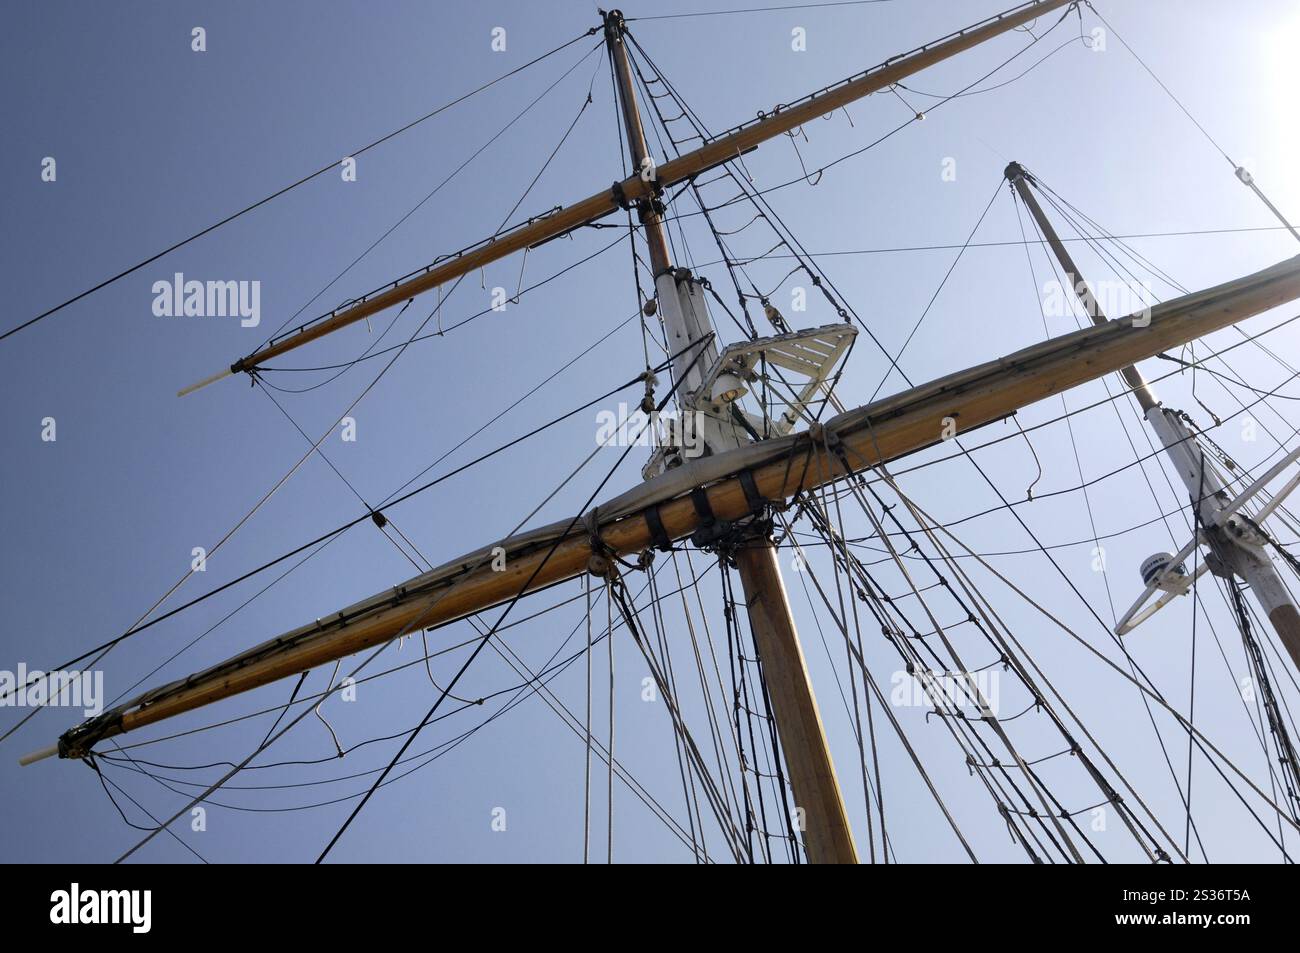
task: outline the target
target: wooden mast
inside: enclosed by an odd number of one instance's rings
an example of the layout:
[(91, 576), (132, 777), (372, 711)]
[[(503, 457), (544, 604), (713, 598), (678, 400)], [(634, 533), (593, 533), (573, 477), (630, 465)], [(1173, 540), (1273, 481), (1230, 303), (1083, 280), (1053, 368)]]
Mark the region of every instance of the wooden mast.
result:
[[(1257, 273), (1156, 306), (1135, 325), (1135, 315), (1080, 330), (921, 385), (830, 419), (818, 440), (804, 432), (716, 456), (704, 489), (711, 510), (718, 519), (741, 520), (751, 511), (740, 474), (747, 470), (758, 493), (768, 500), (783, 500), (846, 475), (828, 448), (841, 445), (850, 470), (857, 472), (939, 443), (947, 420), (956, 420), (962, 432), (1007, 417), (1020, 408), (1086, 383), (1300, 297), (1300, 256)], [(100, 739), (119, 735), (293, 675), (388, 641), (413, 627), (433, 629), (510, 600), (522, 591), (535, 591), (585, 574), (592, 553), (590, 533), (585, 528), (560, 538), (530, 534), (494, 543), (507, 553), (506, 570), (496, 573), (480, 559), (487, 546), (315, 622), (280, 635), (222, 663), (147, 692), (63, 734), (56, 751), (63, 757), (81, 757)], [(602, 503), (597, 527), (602, 543), (618, 556), (640, 553), (655, 542), (644, 513), (653, 505), (669, 539), (687, 538), (702, 521), (689, 493), (675, 487), (658, 499), (620, 511)]]
[(256, 367), (268, 360), (451, 281), (520, 250), (533, 247), (617, 211), (625, 203), (635, 203), (652, 195), (655, 189), (669, 187), (749, 151), (768, 140), (848, 104), (1076, 0), (1034, 0), (901, 57), (893, 58), (851, 79), (776, 110), (658, 167), (653, 185), (636, 173), (589, 197), (481, 243), (441, 264), (432, 264), (416, 274), (397, 281), (271, 342), (209, 378), (181, 390), (182, 396), (227, 376)]
[[(740, 543), (734, 553), (756, 650), (762, 667), (795, 805), (795, 824), (800, 827), (809, 863), (857, 863), (858, 859), (851, 828), (783, 582), (775, 547), (765, 531)], [(684, 313), (690, 303), (689, 276), (675, 272), (657, 197), (652, 195), (637, 204), (647, 243), (658, 296), (658, 310), (672, 344), (705, 339), (709, 331), (707, 314), (692, 309), (693, 324), (689, 324)], [(620, 10), (605, 13), (605, 35), (614, 66), (633, 170), (650, 169), (652, 160), (647, 147), (624, 36), (624, 23)], [(686, 387), (699, 386), (699, 375), (687, 371), (696, 361), (689, 351), (676, 357), (675, 375), (690, 375), (678, 385), (682, 414), (690, 411)], [(715, 453), (738, 448), (742, 442), (731, 432), (718, 432), (708, 449)]]

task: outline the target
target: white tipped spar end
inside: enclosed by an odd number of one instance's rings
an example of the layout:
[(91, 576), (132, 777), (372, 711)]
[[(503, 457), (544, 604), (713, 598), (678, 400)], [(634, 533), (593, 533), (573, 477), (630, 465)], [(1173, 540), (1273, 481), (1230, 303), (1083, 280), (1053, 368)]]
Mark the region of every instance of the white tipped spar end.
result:
[(177, 392), (177, 397), (182, 397), (201, 389), (224, 378), (232, 375), (232, 371), (229, 367), (220, 372), (212, 375)]
[(39, 761), (49, 758), (57, 756), (59, 749), (57, 743), (48, 747), (28, 754), (23, 756), (19, 759), (19, 765), (24, 767)]

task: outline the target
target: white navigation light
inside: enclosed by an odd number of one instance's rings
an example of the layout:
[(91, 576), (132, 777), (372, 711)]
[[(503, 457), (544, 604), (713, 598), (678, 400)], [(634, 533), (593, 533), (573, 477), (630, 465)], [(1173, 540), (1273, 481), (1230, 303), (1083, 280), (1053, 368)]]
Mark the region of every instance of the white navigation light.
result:
[(732, 403), (746, 394), (748, 389), (740, 377), (730, 372), (724, 372), (718, 376), (713, 386), (711, 396), (713, 403)]

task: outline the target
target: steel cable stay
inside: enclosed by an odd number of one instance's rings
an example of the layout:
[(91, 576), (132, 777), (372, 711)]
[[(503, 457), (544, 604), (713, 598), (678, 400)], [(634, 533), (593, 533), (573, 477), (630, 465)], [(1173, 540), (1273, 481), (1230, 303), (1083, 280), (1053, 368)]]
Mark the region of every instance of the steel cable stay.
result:
[[(410, 539), (398, 527), (391, 517), (372, 515), (372, 521), (383, 535), (411, 565), (418, 574), (432, 569), (433, 565)], [(336, 464), (317, 446), (313, 446), (317, 455), (342, 482), (367, 511), (374, 515), (375, 509), (338, 468)], [(263, 392), (297, 432), (311, 445), (311, 439), (297, 422), (269, 391), (263, 388)], [(426, 640), (425, 645), (427, 675), (434, 688), (440, 690), (427, 663), (428, 649)], [(449, 697), (456, 701), (467, 703), (472, 701), (449, 693)], [(400, 537), (401, 543), (390, 534), (390, 529)], [(422, 639), (426, 637), (422, 629)]]
[[(707, 679), (705, 659), (700, 649), (700, 638), (686, 594), (679, 584), (682, 608), (691, 650), (689, 660), (693, 663), (700, 692), (701, 705), (705, 713), (721, 788), (729, 818), (745, 817), (740, 798), (736, 794), (735, 783), (729, 772), (730, 763), (724, 755), (727, 748), (721, 725), (725, 720), (725, 697), (719, 680), (717, 698), (711, 694)], [(701, 615), (701, 624), (715, 673), (719, 673), (711, 631), (707, 624), (707, 616)], [(702, 597), (699, 588), (699, 574), (694, 574), (691, 586), (698, 601)], [(680, 581), (680, 571), (676, 550), (670, 556), (675, 573)], [(753, 862), (746, 843), (745, 848), (746, 859)], [(662, 616), (663, 602), (657, 605), (656, 611)], [(670, 644), (665, 639), (665, 655)], [(739, 743), (732, 736), (733, 745)], [(719, 718), (719, 710), (724, 713)]]
[[(1229, 580), (1215, 578), (1219, 588), (1226, 591), (1225, 595), (1234, 613), (1239, 632), (1242, 636), (1244, 653), (1253, 683), (1262, 689), (1257, 701), (1268, 718), (1268, 729), (1274, 743), (1277, 762), (1281, 767), (1292, 818), (1300, 822), (1300, 763), (1297, 759), (1292, 735), (1299, 734), (1289, 704), (1284, 696), (1274, 690), (1273, 685), (1277, 678), (1271, 662), (1263, 651), (1262, 644), (1270, 645), (1280, 660), (1280, 654), (1272, 640), (1261, 640), (1255, 636), (1255, 626), (1262, 625), (1258, 611), (1243, 597), (1243, 587)], [(1288, 676), (1294, 689), (1295, 681), (1288, 670)], [(1288, 565), (1295, 569), (1288, 558)]]
[[(1167, 856), (1161, 851), (1153, 837), (1143, 829), (1140, 821), (1120, 802), (1114, 789), (1071, 735), (1043, 691), (1037, 686), (1025, 665), (991, 618), (982, 613), (977, 619), (970, 606), (965, 603), (945, 580), (944, 588), (969, 614), (974, 626), (1029, 692), (1035, 708), (1044, 712), (1067, 744), (1075, 746), (1079, 760), (1124, 821), (1136, 841), (1152, 860), (1166, 860)], [(958, 565), (948, 566), (968, 599), (974, 599), (976, 591), (971, 581)], [(872, 488), (871, 493), (884, 514), (897, 526), (902, 527), (892, 507), (887, 508)], [(1017, 760), (1024, 772), (1036, 780), (1036, 773), (1017, 754)], [(1059, 811), (1062, 807), (1054, 796), (1044, 791)], [(1093, 740), (1100, 754), (1106, 758), (1105, 751)], [(1076, 827), (1077, 833), (1087, 842), (1087, 836)], [(959, 661), (959, 671), (968, 671)], [(1080, 728), (1086, 732), (1087, 728), (1080, 723)], [(932, 571), (939, 575), (938, 571), (931, 565)], [(913, 539), (912, 544), (920, 550)]]
[(898, 363), (932, 309), (969, 247), (1002, 190), (1003, 183), (999, 181), (986, 205), (973, 226), (965, 242), (954, 258), (917, 320), (896, 352), (890, 356), (890, 368), (882, 377), (870, 396), (873, 401), (887, 382), (893, 371), (898, 369)]
[[(839, 539), (844, 534), (839, 494), (829, 494), (827, 484), (807, 497), (798, 507), (795, 513), (809, 513), (823, 540), (830, 548), (838, 609), (830, 607), (827, 594), (811, 567), (802, 556), (802, 548), (795, 544), (801, 560), (801, 571), (807, 571), (821, 597), (831, 610), (831, 615), (845, 640), (846, 661), (849, 667), (849, 688), (853, 698), (852, 725), (858, 745), (864, 796), (867, 800), (868, 834), (871, 839), (871, 797), (873, 793), (879, 822), (882, 855), (887, 863), (892, 852), (892, 846), (887, 832), (884, 807), (884, 793), (872, 716), (871, 695), (864, 693), (868, 716), (867, 735), (871, 740), (872, 762), (875, 773), (874, 786), (868, 772), (863, 730), (858, 707), (857, 691), (853, 676), (853, 660), (858, 659), (865, 683), (871, 676), (865, 669), (865, 648), (862, 637), (858, 608), (864, 594), (854, 581), (835, 548), (836, 539), (828, 535), (827, 498), (831, 497), (841, 529)], [(845, 607), (844, 584), (841, 572), (848, 577), (847, 586), (853, 592), (848, 604), (852, 610), (854, 637), (851, 642), (847, 632), (848, 612)], [(871, 610), (877, 624), (881, 624), (880, 605), (872, 604)], [(783, 517), (782, 522), (789, 534), (791, 523)], [(888, 626), (881, 625), (882, 634)]]
[[(688, 549), (685, 559), (694, 578), (692, 586), (704, 633), (714, 678), (713, 685), (709, 687), (704, 661), (699, 652), (694, 625), (689, 623), (693, 614), (683, 592), (682, 603), (688, 622), (701, 685), (701, 693), (717, 742), (719, 770), (727, 783), (733, 809), (745, 819), (746, 840), (745, 844), (746, 858), (749, 863), (755, 863), (754, 836), (756, 829), (766, 834), (765, 825), (758, 823), (754, 810), (754, 795), (751, 791), (739, 722), (731, 717), (739, 713), (739, 705), (729, 704), (712, 632), (698, 582), (702, 574), (694, 572), (692, 555)], [(731, 651), (736, 642), (730, 605), (727, 599), (726, 580), (722, 579), (723, 616), (728, 660), (733, 679), (733, 700), (736, 658)], [(730, 750), (722, 735), (722, 723), (727, 726), (731, 748), (735, 753), (735, 779), (732, 775), (732, 762), (724, 760), (722, 752)], [(770, 842), (761, 842), (760, 856), (771, 862)], [(677, 566), (678, 554), (675, 549), (671, 555), (675, 570), (681, 576)], [(712, 686), (716, 686), (716, 703), (709, 698)]]

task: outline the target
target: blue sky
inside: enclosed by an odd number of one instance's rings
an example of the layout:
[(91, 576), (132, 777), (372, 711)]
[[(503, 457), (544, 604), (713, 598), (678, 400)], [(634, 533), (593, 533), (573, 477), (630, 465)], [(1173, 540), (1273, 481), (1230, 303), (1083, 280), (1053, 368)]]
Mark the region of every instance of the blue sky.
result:
[[(356, 183), (329, 173), (0, 344), (4, 393), (1, 665), (50, 666), (122, 632), (286, 472), (308, 445), (263, 394), (237, 378), (181, 400), (174, 392), (250, 351), (599, 40), (595, 36), (360, 157)], [(593, 3), (327, 3), (11, 5), (3, 30), (4, 214), (0, 260), (8, 327), (597, 24)], [(1005, 88), (951, 102), (872, 150), (770, 200), (889, 351), (901, 346), (952, 262), (954, 250), (855, 252), (963, 242), (1014, 158), (1116, 235), (1275, 226), (1275, 221), (1113, 36), (1102, 53), (1072, 43)], [(635, 376), (644, 363), (635, 321), (521, 404), (516, 399), (637, 310), (626, 244), (507, 307), (409, 349), (356, 409), (357, 441), (328, 437), (322, 449), (368, 502), (383, 498), (502, 409), (511, 412), (440, 466), (463, 462)], [(583, 744), (534, 698), (427, 767), (381, 790), (331, 855), (334, 860), (580, 860)], [(902, 0), (871, 5), (631, 23), (635, 36), (715, 132), (1002, 9), (998, 1)], [(1287, 173), (1297, 145), (1292, 106), (1300, 16), (1283, 0), (1238, 4), (1097, 1), (1100, 10), (1282, 209), (1300, 214), (1300, 188)], [(592, 92), (593, 100), (515, 218), (587, 196), (622, 175), (622, 148), (599, 51), (313, 304), (307, 318), (494, 232)], [(594, 410), (394, 510), (392, 520), (435, 563), (507, 533), (593, 448)], [(111, 860), (137, 840), (85, 766), (59, 761), (19, 770), (17, 755), (50, 743), (74, 718), (53, 710), (34, 717), (0, 752), (6, 860)], [(918, 382), (1041, 340), (1045, 323), (1021, 245), (970, 248), (907, 349), (901, 366)], [(362, 525), (328, 547), (147, 682), (179, 676), (409, 577), (415, 570), (372, 526)], [(1179, 800), (1136, 693), (988, 578), (987, 593), (1131, 781), (1182, 837)], [(269, 812), (359, 792), (365, 779), (305, 788), (226, 791), (215, 800), (261, 812), (210, 807), (206, 832), (176, 831), (210, 861), (313, 860), (351, 805)], [(359, 502), (331, 469), (314, 458), (174, 598), (192, 597), (359, 514)], [(1121, 611), (1139, 590), (1137, 564), (1172, 541), (1160, 523), (1107, 542), (1107, 575), (1093, 572), (1088, 510), (1077, 492), (1019, 508), (1027, 523), (1054, 551), (1072, 581), (1108, 621), (1107, 582)], [(645, 667), (626, 638), (615, 643), (616, 753), (677, 817), (684, 813), (665, 705), (640, 701)], [(1199, 629), (1196, 724), (1266, 785), (1263, 757), (1235, 692), (1242, 652), (1220, 598), (1203, 592), (1230, 663)], [(1283, 231), (1133, 239), (1139, 252), (1195, 290), (1296, 254)], [(1040, 496), (1133, 461), (1118, 418), (1106, 407), (1036, 432)], [(982, 859), (1019, 859), (1000, 819), (939, 731), (911, 710), (903, 719)], [(891, 834), (900, 860), (962, 858), (897, 743), (881, 742)], [(345, 745), (411, 727), (427, 709), (432, 688), (420, 666), (360, 688), (357, 704), (330, 703), (329, 721)], [(114, 696), (254, 594), (256, 582), (180, 615), (119, 647), (102, 666)], [(156, 318), (151, 285), (177, 272), (203, 279), (261, 281), (262, 326), (242, 329), (233, 318)], [(1278, 853), (1203, 760), (1195, 768), (1194, 808), (1210, 860), (1275, 860)], [(810, 170), (865, 145), (908, 118), (907, 106), (885, 93), (808, 127), (797, 148)], [(861, 814), (853, 740), (828, 659), (796, 579), (787, 579), (848, 801)], [(1177, 705), (1188, 701), (1191, 609), (1185, 599), (1132, 638), (1133, 655)], [(954, 461), (904, 476), (904, 489), (939, 519), (958, 519), (998, 503), (967, 462)], [(1005, 555), (994, 563), (1115, 658), (1108, 639), (1041, 555)], [(616, 859), (680, 862), (690, 854), (624, 789), (614, 802)], [(270, 727), (268, 716), (142, 750), (173, 766), (241, 759)], [(314, 438), (368, 385), (383, 361), (368, 361), (313, 392), (276, 397)], [(1142, 476), (1132, 469), (1096, 485), (1087, 499), (1103, 536), (1157, 516)], [(972, 83), (1028, 40), (1017, 33), (914, 77), (907, 86), (936, 94)], [(236, 785), (315, 781), (385, 765), (400, 741), (373, 744), (336, 763), (244, 773)], [(355, 358), (392, 320), (387, 313), (279, 360), (281, 367), (321, 366)], [(1038, 471), (1023, 442), (1006, 442), (976, 455), (1008, 497), (1021, 500)], [(509, 630), (510, 647), (540, 666), (580, 620), (571, 608)], [(443, 307), (449, 322), (487, 308), (491, 289), (520, 283), (517, 256), (468, 278)], [(599, 250), (614, 233), (589, 229), (528, 254), (525, 285)], [(1033, 543), (1006, 513), (961, 524), (959, 535), (977, 551), (1023, 550)], [(839, 395), (852, 407), (875, 392), (888, 361), (865, 339), (855, 349)], [(797, 177), (800, 159), (784, 137), (744, 160), (758, 187)], [(310, 717), (273, 748), (275, 760), (323, 758), (335, 750), (325, 727)], [(571, 516), (616, 458), (607, 450), (534, 521)], [(283, 702), (287, 682), (176, 721), (175, 731)], [(185, 802), (153, 781), (119, 770), (109, 775), (159, 816)], [(1250, 442), (1235, 419), (1215, 439), (1250, 468), (1278, 448), (1265, 434)], [(456, 694), (488, 694), (519, 680), (486, 652)], [(1018, 241), (1015, 210), (1003, 189), (975, 240)], [(1229, 360), (1267, 389), (1284, 379), (1278, 366), (1248, 347)], [(428, 729), (411, 750), (434, 746), (481, 721), (490, 705)], [(1163, 399), (1207, 422), (1184, 376), (1157, 384)], [(1195, 393), (1223, 418), (1239, 409), (1230, 392), (1202, 374)], [(788, 281), (774, 298), (797, 326), (834, 320), (819, 300), (793, 314)], [(1009, 79), (1079, 30), (1074, 17), (999, 79)], [(397, 322), (384, 344), (409, 337), (434, 305), (426, 295)], [(174, 839), (157, 837), (140, 855), (156, 862), (194, 860)], [(555, 682), (557, 696), (582, 711), (581, 664)], [(717, 261), (696, 216), (686, 235), (692, 262)], [(1098, 844), (1119, 860), (1135, 857), (1114, 823)], [(1069, 409), (1106, 397), (1100, 382), (1067, 394)], [(898, 664), (880, 646), (870, 656), (882, 687)], [(1023, 426), (1061, 414), (1057, 399), (1024, 412)], [(755, 282), (780, 282), (789, 262), (756, 265)], [(609, 486), (622, 491), (640, 477), (636, 453)], [(385, 667), (418, 657), (419, 638), (381, 658)], [(604, 844), (603, 771), (598, 771), (595, 841)], [(463, 624), (430, 635), (430, 647), (470, 637)], [(574, 585), (520, 605), (520, 615), (578, 591)], [(628, 17), (692, 10), (672, 3), (623, 10)], [(298, 388), (326, 375), (282, 373), (271, 381)], [(1164, 722), (1180, 775), (1187, 741)], [(1269, 335), (1279, 354), (1295, 353), (1294, 331)], [(1060, 778), (1080, 808), (1096, 791)], [(1262, 410), (1258, 419), (1285, 439), (1292, 428)], [(441, 681), (464, 657), (453, 653), (433, 669)], [(206, 29), (207, 52), (191, 51), (192, 27)], [(1111, 280), (1095, 257), (1080, 255), (1080, 267)], [(508, 830), (491, 830), (493, 808), (507, 808)], [(57, 159), (57, 181), (40, 180), (45, 156)], [(506, 51), (491, 50), (492, 28), (506, 28)], [(1047, 318), (1052, 335), (1073, 329), (1071, 318)], [(1129, 433), (1142, 440), (1131, 407), (1120, 406)], [(807, 51), (791, 50), (793, 28), (806, 29)], [(45, 417), (57, 420), (57, 441), (40, 439)], [(722, 289), (726, 271), (701, 268)], [(1289, 314), (1252, 320), (1255, 331)], [(1179, 502), (1160, 484), (1165, 510)]]

